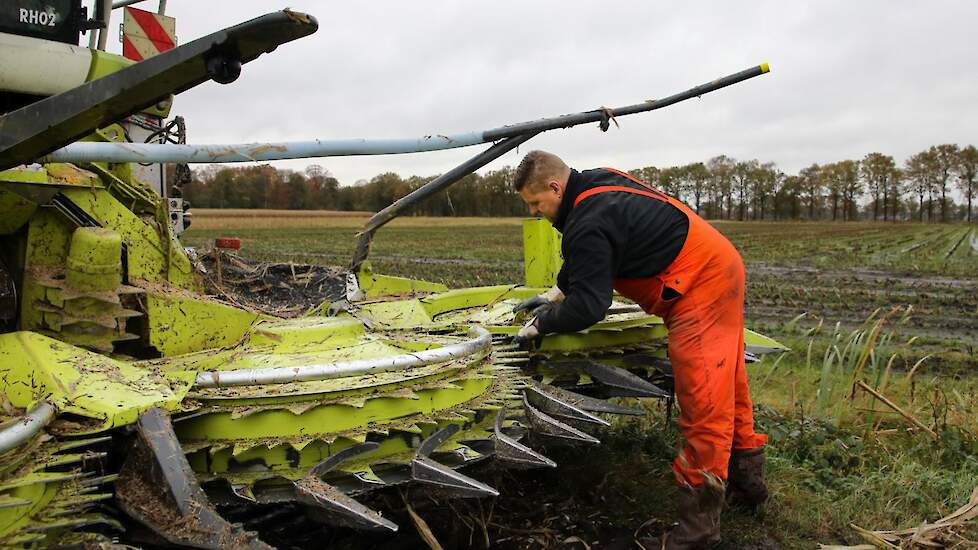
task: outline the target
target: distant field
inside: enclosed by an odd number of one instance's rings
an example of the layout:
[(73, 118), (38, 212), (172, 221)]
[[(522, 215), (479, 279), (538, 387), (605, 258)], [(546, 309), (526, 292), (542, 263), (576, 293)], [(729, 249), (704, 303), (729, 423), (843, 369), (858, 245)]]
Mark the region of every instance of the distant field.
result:
[[(963, 225), (884, 224), (878, 223), (720, 222), (715, 224), (743, 252), (748, 268), (748, 318), (757, 325), (781, 323), (801, 313), (847, 324), (858, 322), (878, 308), (902, 304), (913, 305), (914, 313), (909, 328), (917, 335), (939, 339), (952, 338), (975, 342), (978, 331), (978, 229)], [(370, 257), (379, 272), (442, 282), (454, 287), (512, 283), (522, 279), (521, 218), (444, 218), (404, 217), (377, 231)], [(346, 266), (353, 253), (357, 233), (367, 218), (362, 214), (195, 210), (194, 225), (182, 238), (186, 245), (202, 247), (217, 236), (230, 235), (242, 238), (242, 255), (262, 260)]]

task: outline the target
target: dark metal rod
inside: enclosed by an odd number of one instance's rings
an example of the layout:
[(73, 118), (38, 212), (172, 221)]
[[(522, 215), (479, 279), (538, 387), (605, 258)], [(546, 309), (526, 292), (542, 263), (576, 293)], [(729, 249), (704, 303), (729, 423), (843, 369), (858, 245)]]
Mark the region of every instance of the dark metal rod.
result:
[(560, 128), (565, 128), (591, 122), (600, 121), (609, 115), (614, 116), (620, 116), (655, 110), (732, 85), (769, 72), (768, 63), (760, 65), (723, 77), (662, 99), (606, 110), (596, 110), (565, 115), (510, 125), (486, 131), (483, 136), (488, 142), (529, 132), (537, 133)]
[(373, 233), (378, 229), (412, 206), (434, 194), (445, 189), (470, 174), (535, 136), (537, 131), (509, 137), (495, 144), (491, 147), (391, 204), (371, 217), (365, 225), (360, 234), (351, 267), (354, 273), (358, 272), (361, 265), (368, 255)]

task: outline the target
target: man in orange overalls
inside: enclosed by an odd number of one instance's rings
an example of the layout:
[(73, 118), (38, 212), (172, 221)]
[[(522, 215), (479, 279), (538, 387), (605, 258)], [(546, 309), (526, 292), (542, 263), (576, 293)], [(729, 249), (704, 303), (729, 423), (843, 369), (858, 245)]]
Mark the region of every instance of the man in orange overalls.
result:
[(640, 541), (645, 548), (703, 548), (720, 541), (719, 519), (725, 492), (729, 500), (755, 508), (768, 498), (763, 473), (766, 436), (755, 432), (744, 359), (743, 320), (745, 273), (741, 255), (723, 235), (681, 202), (618, 170), (603, 168), (579, 172), (568, 167), (558, 156), (542, 151), (530, 151), (515, 172), (515, 186), (532, 214), (545, 216), (563, 236), (562, 247), (564, 262), (556, 287), (517, 306), (517, 310), (533, 308), (536, 317), (521, 330), (518, 338), (528, 340), (542, 334), (579, 331), (602, 320), (611, 302), (614, 289), (646, 310), (663, 318), (668, 329), (668, 352), (672, 365), (680, 414), (678, 423), (687, 443), (672, 465), (681, 489), (678, 505), (679, 525), (659, 538)]

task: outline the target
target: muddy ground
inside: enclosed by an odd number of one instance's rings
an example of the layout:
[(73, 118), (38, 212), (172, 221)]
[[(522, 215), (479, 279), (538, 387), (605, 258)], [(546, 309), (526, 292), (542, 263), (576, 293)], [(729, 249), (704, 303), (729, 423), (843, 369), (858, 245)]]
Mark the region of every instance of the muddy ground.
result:
[[(432, 541), (444, 549), (489, 548), (508, 550), (574, 549), (637, 550), (636, 536), (659, 534), (675, 521), (675, 486), (669, 466), (673, 449), (663, 439), (677, 435), (669, 427), (661, 432), (640, 435), (627, 431), (604, 434), (600, 447), (546, 448), (545, 453), (559, 464), (557, 469), (523, 471), (503, 470), (490, 463), (467, 469), (466, 473), (495, 487), (501, 494), (495, 499), (459, 500), (435, 500), (416, 486), (406, 490), (386, 490), (358, 497), (361, 502), (382, 511), (401, 528), (397, 534), (381, 534), (322, 528), (299, 512), (277, 511), (281, 521), (261, 531), (264, 540), (279, 547), (297, 549), (314, 548), (398, 550), (433, 548)], [(725, 515), (724, 542), (716, 548), (768, 550), (797, 547), (797, 538), (765, 523), (762, 515), (753, 515), (741, 510), (728, 510)]]
[(831, 270), (750, 263), (747, 267), (748, 275), (747, 282), (746, 317), (753, 327), (776, 334), (792, 319), (804, 313), (799, 325), (812, 328), (822, 320), (830, 326), (838, 322), (845, 328), (856, 327), (877, 310), (884, 313), (896, 306), (912, 306), (912, 312), (903, 324), (890, 323), (887, 328), (894, 331), (903, 343), (916, 336), (914, 348), (918, 355), (933, 354), (937, 360), (952, 360), (964, 369), (973, 371), (978, 365), (978, 279), (946, 277), (908, 272), (859, 269)]

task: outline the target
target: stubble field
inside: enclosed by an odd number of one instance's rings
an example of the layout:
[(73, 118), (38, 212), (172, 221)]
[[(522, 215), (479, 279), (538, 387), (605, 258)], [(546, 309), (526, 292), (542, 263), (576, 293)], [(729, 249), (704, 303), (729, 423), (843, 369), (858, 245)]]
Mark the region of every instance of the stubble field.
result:
[[(862, 544), (873, 537), (861, 532), (912, 527), (941, 518), (967, 502), (978, 481), (978, 230), (974, 226), (864, 223), (720, 222), (715, 225), (734, 242), (745, 258), (748, 273), (747, 324), (786, 343), (793, 351), (751, 366), (750, 372), (759, 425), (771, 436), (769, 459), (772, 501), (763, 517), (731, 511), (724, 516), (725, 548), (817, 548), (819, 544)], [(673, 486), (667, 466), (679, 436), (674, 425), (654, 406), (647, 419), (619, 424), (598, 450), (564, 456), (560, 471), (540, 477), (494, 480), (518, 496), (494, 501), (495, 526), (478, 522), (482, 509), (459, 507), (446, 518), (431, 510), (433, 531), (447, 547), (485, 539), (495, 548), (608, 548), (630, 539), (635, 529), (651, 518), (645, 528), (660, 528), (674, 519)], [(376, 272), (440, 281), (452, 287), (515, 283), (522, 279), (521, 219), (511, 218), (400, 218), (378, 232), (370, 255)], [(241, 237), (243, 256), (266, 261), (347, 265), (366, 214), (357, 214), (195, 210), (194, 226), (181, 238), (185, 245), (205, 248), (217, 236)], [(966, 524), (952, 528), (942, 541), (978, 541), (975, 526)], [(860, 380), (900, 409), (900, 413), (859, 387)], [(524, 502), (549, 498), (542, 513), (527, 509)]]
[[(880, 224), (876, 223), (719, 222), (715, 224), (743, 253), (748, 272), (747, 319), (756, 326), (774, 328), (805, 312), (804, 325), (822, 319), (850, 326), (862, 323), (876, 308), (909, 305), (914, 311), (903, 331), (920, 337), (920, 347), (937, 340), (962, 353), (972, 352), (978, 339), (978, 228), (959, 225)], [(520, 218), (407, 218), (398, 219), (377, 232), (370, 257), (377, 272), (442, 282), (451, 287), (509, 284), (522, 280), (523, 263)], [(205, 247), (213, 238), (227, 234), (242, 238), (242, 255), (259, 260), (346, 266), (353, 254), (357, 232), (367, 220), (367, 214), (344, 216), (330, 212), (196, 210), (194, 225), (181, 239), (189, 246)]]

